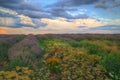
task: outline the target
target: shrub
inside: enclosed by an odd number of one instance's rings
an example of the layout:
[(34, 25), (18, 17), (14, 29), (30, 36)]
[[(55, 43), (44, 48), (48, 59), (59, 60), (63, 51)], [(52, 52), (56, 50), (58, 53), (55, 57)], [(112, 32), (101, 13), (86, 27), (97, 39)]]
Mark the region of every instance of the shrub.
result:
[[(108, 79), (105, 71), (101, 65), (100, 66), (99, 60), (100, 62), (100, 57), (96, 55), (90, 55), (80, 51), (82, 49), (78, 48), (66, 47), (67, 48), (60, 47), (58, 51), (57, 49), (57, 52), (55, 47), (55, 51), (50, 51), (50, 52), (45, 54), (44, 59), (45, 60), (47, 65), (46, 73), (49, 73), (49, 71), (47, 71), (48, 68), (51, 71), (49, 76), (52, 75), (53, 77), (53, 71), (55, 74), (57, 70), (57, 74), (58, 73), (60, 74), (55, 75), (54, 79), (50, 78), (50, 80), (63, 80), (61, 79), (66, 80), (92, 80), (96, 79), (99, 80), (103, 80)], [(60, 60), (60, 66), (58, 63)], [(45, 66), (44, 69), (46, 68)]]
[(0, 44), (0, 60), (8, 59), (8, 49), (10, 48), (10, 44), (8, 43), (3, 43), (5, 42), (1, 43)]
[(86, 53), (93, 54), (97, 54), (101, 52), (102, 50), (101, 51), (101, 46), (100, 46), (96, 44), (91, 41), (85, 40), (78, 42), (73, 42), (71, 43), (72, 47), (80, 47), (86, 49), (84, 50), (88, 52)]
[(11, 70), (15, 68), (16, 66), (27, 67), (25, 66), (29, 67), (30, 65), (30, 63), (24, 61), (22, 57), (17, 57), (11, 61), (5, 69), (6, 70)]
[(109, 75), (114, 79), (112, 80), (116, 80), (120, 79), (120, 54), (110, 54), (112, 55), (108, 55), (105, 59), (103, 64), (105, 68), (109, 73)]
[(39, 45), (42, 49), (46, 51), (50, 51), (52, 49), (56, 46), (58, 46), (65, 47), (70, 45), (67, 43), (67, 42), (60, 39), (55, 38), (51, 39), (53, 38), (46, 38), (48, 39), (43, 39), (39, 40)]
[(58, 58), (52, 57), (54, 58), (48, 58), (46, 62), (46, 66), (47, 65), (51, 72), (56, 73), (60, 73), (60, 66), (61, 68), (60, 63), (60, 59)]

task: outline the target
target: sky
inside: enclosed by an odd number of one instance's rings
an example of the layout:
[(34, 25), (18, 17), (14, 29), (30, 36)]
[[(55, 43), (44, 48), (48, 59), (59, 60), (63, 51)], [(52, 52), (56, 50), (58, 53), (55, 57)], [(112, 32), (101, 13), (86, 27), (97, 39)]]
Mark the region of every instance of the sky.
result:
[(74, 33), (100, 33), (104, 34), (108, 33), (113, 34), (120, 33), (120, 0), (0, 0), (0, 34), (65, 34), (65, 33), (69, 34)]

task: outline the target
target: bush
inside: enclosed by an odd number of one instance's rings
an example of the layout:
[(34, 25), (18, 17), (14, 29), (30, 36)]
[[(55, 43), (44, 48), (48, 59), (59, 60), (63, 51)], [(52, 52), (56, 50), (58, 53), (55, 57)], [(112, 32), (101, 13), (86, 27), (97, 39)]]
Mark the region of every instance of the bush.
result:
[(23, 35), (19, 35), (16, 39), (16, 43), (17, 43), (23, 40), (25, 36)]
[(24, 61), (22, 57), (18, 57), (16, 58), (9, 63), (8, 65), (9, 66), (4, 69), (7, 70), (11, 70), (15, 68), (17, 67), (15, 66), (27, 67), (25, 66), (29, 67), (30, 65), (30, 63)]
[(70, 45), (67, 43), (67, 42), (60, 39), (55, 38), (51, 39), (53, 38), (46, 38), (48, 39), (43, 39), (39, 40), (39, 45), (42, 49), (46, 51), (50, 51), (52, 49), (56, 46), (58, 46), (65, 47)]
[(8, 59), (8, 49), (10, 48), (10, 44), (8, 43), (3, 43), (5, 42), (1, 43), (0, 44), (0, 60)]
[[(44, 57), (44, 59), (47, 65), (47, 69), (46, 67), (43, 67), (47, 74), (48, 73), (50, 72), (46, 70), (49, 69), (51, 71), (49, 77), (50, 75), (50, 80), (62, 80), (62, 79), (65, 80), (94, 80), (95, 79), (99, 80), (103, 80), (108, 79), (105, 71), (101, 65), (100, 66), (99, 60), (100, 62), (100, 57), (96, 55), (90, 55), (85, 53), (81, 51), (80, 52), (80, 48), (76, 48), (68, 47), (65, 48), (59, 47), (59, 51), (58, 49), (57, 52), (55, 47), (55, 51), (50, 51), (50, 52), (45, 54)], [(54, 79), (52, 77), (51, 79), (51, 74), (53, 77), (53, 71), (54, 73), (58, 72), (56, 73), (58, 74), (54, 75)], [(60, 60), (60, 64), (59, 66), (59, 62)]]
[(102, 49), (101, 51), (101, 46), (98, 45), (94, 43), (91, 42), (93, 41), (84, 40), (79, 42), (74, 42), (70, 43), (72, 47), (79, 47), (84, 48), (87, 53), (92, 54), (97, 54), (101, 53)]
[(60, 73), (60, 67), (61, 67), (60, 63), (60, 59), (58, 58), (52, 57), (54, 58), (51, 58), (47, 59), (46, 64), (47, 65), (51, 72), (56, 73)]
[(108, 55), (105, 59), (103, 64), (105, 68), (109, 73), (109, 75), (114, 79), (112, 80), (116, 80), (120, 79), (120, 54), (110, 54), (112, 55)]

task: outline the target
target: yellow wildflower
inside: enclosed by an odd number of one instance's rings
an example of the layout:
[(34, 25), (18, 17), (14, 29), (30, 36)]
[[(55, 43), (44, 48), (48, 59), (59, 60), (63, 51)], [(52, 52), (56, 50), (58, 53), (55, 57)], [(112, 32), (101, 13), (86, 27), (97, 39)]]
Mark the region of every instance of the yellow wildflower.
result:
[(16, 65), (16, 69), (17, 71), (21, 69), (21, 67), (17, 66)]
[(5, 72), (4, 71), (0, 71), (0, 75), (3, 75)]

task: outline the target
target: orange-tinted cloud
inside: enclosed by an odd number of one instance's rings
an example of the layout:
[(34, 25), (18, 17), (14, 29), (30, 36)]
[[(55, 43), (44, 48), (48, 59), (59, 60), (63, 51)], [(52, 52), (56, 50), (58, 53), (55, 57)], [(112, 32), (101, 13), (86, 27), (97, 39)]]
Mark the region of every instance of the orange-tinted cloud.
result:
[(6, 30), (0, 29), (0, 34), (7, 34), (7, 31)]

